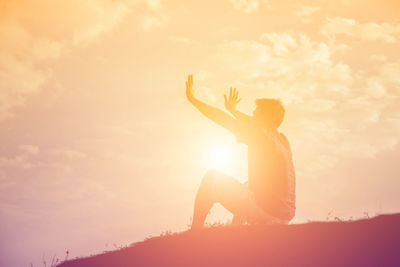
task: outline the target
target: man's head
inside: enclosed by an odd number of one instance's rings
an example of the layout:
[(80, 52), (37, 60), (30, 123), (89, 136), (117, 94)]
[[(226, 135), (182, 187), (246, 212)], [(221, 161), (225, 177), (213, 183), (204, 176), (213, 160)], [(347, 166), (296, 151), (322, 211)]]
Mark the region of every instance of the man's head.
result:
[(253, 113), (254, 118), (262, 127), (269, 128), (278, 128), (282, 122), (284, 117), (285, 111), (284, 107), (280, 101), (276, 99), (271, 99), (263, 98), (261, 99), (256, 99), (256, 108)]

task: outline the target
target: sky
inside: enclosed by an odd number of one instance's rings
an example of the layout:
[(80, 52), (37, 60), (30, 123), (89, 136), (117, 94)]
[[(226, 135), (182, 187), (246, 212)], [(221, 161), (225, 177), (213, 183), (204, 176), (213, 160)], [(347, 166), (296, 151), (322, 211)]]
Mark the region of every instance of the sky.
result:
[[(71, 258), (113, 249), (168, 231), (184, 231), (190, 225), (195, 192), (205, 172), (210, 169), (220, 170), (243, 182), (247, 179), (247, 148), (237, 142), (234, 136), (201, 115), (185, 98), (185, 81), (188, 74), (194, 73), (194, 89), (197, 98), (223, 109), (223, 95), (232, 86), (237, 88), (242, 99), (237, 108), (251, 115), (256, 97), (278, 98), (285, 104), (286, 116), (280, 130), (287, 135), (292, 147), (297, 178), (297, 211), (293, 223), (339, 218), (349, 220), (384, 213), (400, 212), (399, 188), (400, 124), (400, 2), (396, 0), (340, 0), (336, 1), (320, 0), (231, 0), (209, 1), (143, 0), (35, 0), (0, 0), (0, 266), (42, 266), (43, 257), (49, 263), (54, 255), (63, 260), (68, 249)], [(208, 223), (228, 221), (232, 216), (217, 204), (208, 218)]]

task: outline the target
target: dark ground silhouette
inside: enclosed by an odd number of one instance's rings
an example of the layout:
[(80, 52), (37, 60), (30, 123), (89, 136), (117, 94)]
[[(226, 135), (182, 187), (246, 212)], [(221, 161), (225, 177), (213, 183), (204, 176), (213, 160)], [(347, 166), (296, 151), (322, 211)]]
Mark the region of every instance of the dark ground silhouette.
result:
[(400, 214), (392, 214), (390, 215), (381, 215), (374, 218), (354, 221), (334, 222), (312, 222), (303, 224), (264, 226), (229, 226), (209, 228), (153, 238), (133, 244), (127, 248), (90, 257), (72, 260), (62, 263), (58, 267), (144, 266), (183, 266), (187, 267), (196, 266), (400, 266)]

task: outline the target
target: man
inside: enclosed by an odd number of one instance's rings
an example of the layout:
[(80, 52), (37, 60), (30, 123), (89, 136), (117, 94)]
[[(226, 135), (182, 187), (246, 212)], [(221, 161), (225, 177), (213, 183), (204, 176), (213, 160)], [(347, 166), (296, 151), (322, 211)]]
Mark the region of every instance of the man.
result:
[(193, 85), (193, 75), (189, 75), (186, 84), (186, 95), (189, 101), (203, 114), (208, 118), (232, 132), (236, 136), (238, 141), (248, 145), (248, 182), (242, 184), (233, 178), (217, 171), (208, 171), (202, 180), (195, 199), (192, 229), (202, 228), (207, 215), (214, 203), (219, 203), (235, 215), (232, 223), (267, 224), (288, 224), (295, 214), (295, 175), (290, 146), (286, 136), (277, 131), (284, 117), (284, 109), (280, 101), (275, 99), (256, 99), (256, 108), (251, 117), (237, 110), (236, 106), (240, 101), (237, 90), (231, 88), (229, 96), (224, 95), (226, 109), (232, 114), (234, 118), (223, 111), (202, 102), (194, 96)]

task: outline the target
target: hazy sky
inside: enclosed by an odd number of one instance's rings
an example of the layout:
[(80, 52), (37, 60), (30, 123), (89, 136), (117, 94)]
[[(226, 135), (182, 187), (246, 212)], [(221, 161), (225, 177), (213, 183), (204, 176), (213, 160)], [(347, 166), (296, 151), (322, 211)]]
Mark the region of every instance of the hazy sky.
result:
[[(0, 266), (42, 266), (42, 253), (49, 260), (55, 253), (62, 259), (67, 249), (72, 257), (99, 252), (140, 240), (167, 230), (184, 231), (190, 223), (194, 194), (207, 168), (219, 169), (245, 182), (247, 173), (247, 148), (237, 143), (233, 135), (209, 121), (185, 100), (185, 81), (187, 74), (193, 73), (195, 94), (201, 99), (223, 109), (223, 95), (232, 86), (238, 88), (242, 99), (239, 108), (251, 114), (256, 97), (278, 97), (288, 109), (281, 130), (288, 136), (292, 146), (297, 176), (297, 212), (294, 221), (323, 220), (337, 216), (344, 219), (364, 217), (364, 212), (371, 214), (400, 211), (400, 165), (400, 2), (396, 0), (363, 1), (359, 0), (318, 1), (260, 0), (183, 1), (171, 0), (57, 0), (15, 1), (0, 0)], [(228, 220), (230, 215), (219, 206), (212, 211), (209, 221)]]

